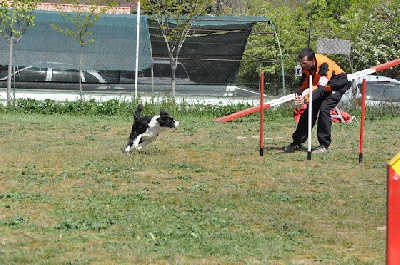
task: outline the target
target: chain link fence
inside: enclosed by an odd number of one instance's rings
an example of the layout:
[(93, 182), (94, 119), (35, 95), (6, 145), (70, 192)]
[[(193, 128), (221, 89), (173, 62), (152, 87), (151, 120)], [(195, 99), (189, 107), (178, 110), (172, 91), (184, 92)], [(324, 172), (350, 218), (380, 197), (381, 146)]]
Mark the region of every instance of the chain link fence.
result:
[[(80, 74), (79, 55), (80, 48), (78, 43), (54, 30), (51, 25), (56, 24), (68, 29), (68, 21), (57, 12), (45, 11), (35, 11), (36, 21), (35, 26), (29, 28), (26, 35), (19, 43), (14, 46), (13, 85), (16, 89), (61, 89), (74, 90), (79, 88), (79, 80), (82, 79), (84, 91), (95, 90), (114, 92), (131, 92), (136, 90), (140, 93), (171, 93), (171, 79), (172, 73), (169, 55), (164, 38), (160, 34), (158, 26), (147, 17), (145, 22), (141, 18), (138, 80), (135, 80), (135, 65), (136, 15), (103, 15), (91, 29), (94, 42), (84, 48), (82, 70)], [(259, 84), (258, 76), (247, 76), (240, 78), (243, 67), (252, 67), (253, 73), (259, 73), (259, 63), (266, 59), (246, 57), (245, 52), (248, 39), (252, 32), (253, 26), (257, 23), (263, 24), (264, 31), (273, 32), (268, 26), (272, 23), (268, 18), (260, 17), (202, 17), (193, 24), (180, 52), (176, 72), (176, 94), (189, 95), (242, 96), (257, 96)], [(7, 78), (7, 42), (3, 39), (0, 43), (1, 64), (0, 69), (0, 86), (5, 87)], [(149, 53), (151, 62), (148, 64)], [(253, 62), (251, 66), (246, 63)], [(266, 44), (260, 43), (260, 47)]]
[[(300, 77), (295, 76), (295, 70), (284, 66), (283, 59), (278, 56), (281, 52), (271, 22), (268, 18), (240, 17), (207, 17), (197, 22), (192, 28), (181, 50), (176, 71), (176, 95), (259, 97), (259, 71), (265, 72), (265, 90), (267, 95), (278, 96), (294, 92), (297, 88)], [(113, 15), (106, 15), (94, 29), (94, 43), (85, 48), (84, 60), (85, 70), (80, 74), (78, 70), (77, 59), (78, 53), (70, 47), (75, 44), (66, 40), (66, 36), (58, 36), (49, 24), (54, 22), (50, 18), (58, 12), (48, 13), (44, 12), (26, 37), (16, 45), (15, 58), (17, 63), (14, 67), (13, 84), (17, 89), (58, 89), (79, 90), (79, 78), (83, 77), (83, 91), (121, 92), (128, 93), (135, 91), (135, 74), (134, 70), (135, 36), (133, 28), (136, 24), (136, 17), (129, 15), (119, 16), (118, 24)], [(151, 66), (143, 66), (138, 73), (137, 87), (139, 93), (166, 94), (171, 93), (171, 67), (166, 44), (155, 22), (148, 19), (142, 23), (146, 28), (141, 28), (141, 35), (148, 29), (148, 36), (140, 35), (147, 42), (141, 44), (141, 54), (145, 53), (150, 56)], [(351, 42), (347, 40), (321, 38), (316, 41), (316, 52), (325, 54), (335, 61), (348, 73), (353, 73)], [(0, 69), (0, 86), (5, 88), (7, 76), (6, 53), (7, 44), (2, 42), (2, 59)], [(400, 76), (398, 66), (379, 73), (379, 75), (391, 74)], [(33, 36), (39, 36), (33, 48), (26, 46)], [(286, 62), (291, 55), (295, 61), (298, 54), (290, 55), (285, 54)], [(21, 60), (29, 61), (29, 65), (23, 64)], [(64, 23), (58, 17), (52, 19)], [(62, 50), (58, 56), (57, 47)], [(131, 31), (125, 31), (128, 27)]]

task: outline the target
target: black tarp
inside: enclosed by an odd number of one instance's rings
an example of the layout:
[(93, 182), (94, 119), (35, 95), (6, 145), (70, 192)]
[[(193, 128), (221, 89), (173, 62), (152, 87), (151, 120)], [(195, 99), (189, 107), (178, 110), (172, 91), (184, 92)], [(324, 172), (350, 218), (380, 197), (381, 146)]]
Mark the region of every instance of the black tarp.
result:
[[(269, 19), (265, 17), (217, 17), (205, 16), (196, 18), (192, 23), (192, 28), (179, 53), (179, 61), (185, 68), (191, 81), (201, 84), (231, 84), (236, 82), (237, 77), (240, 65), (247, 41), (252, 29), (253, 25), (258, 22), (263, 22), (270, 23)], [(153, 58), (168, 58), (168, 52), (164, 40), (160, 35), (157, 24), (153, 20), (149, 19), (148, 23), (150, 28), (152, 51)]]

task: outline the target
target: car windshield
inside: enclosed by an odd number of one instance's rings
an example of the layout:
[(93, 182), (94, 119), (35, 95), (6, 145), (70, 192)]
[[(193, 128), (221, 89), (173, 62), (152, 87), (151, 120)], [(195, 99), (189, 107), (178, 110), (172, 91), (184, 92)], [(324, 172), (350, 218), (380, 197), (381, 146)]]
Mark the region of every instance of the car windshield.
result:
[(369, 82), (367, 86), (367, 99), (371, 100), (382, 101), (396, 101), (396, 102), (400, 101), (400, 84), (396, 84), (387, 82)]

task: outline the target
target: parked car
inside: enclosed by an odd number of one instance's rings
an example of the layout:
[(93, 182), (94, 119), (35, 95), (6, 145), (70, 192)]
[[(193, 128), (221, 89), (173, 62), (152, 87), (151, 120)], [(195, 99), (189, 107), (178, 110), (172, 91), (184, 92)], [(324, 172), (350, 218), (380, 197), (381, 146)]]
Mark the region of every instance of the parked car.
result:
[[(79, 83), (79, 71), (70, 69), (44, 68), (39, 68), (31, 66), (15, 66), (13, 73), (13, 81), (18, 82), (33, 82), (31, 83), (40, 82), (51, 82), (74, 83)], [(82, 71), (82, 75), (81, 75), (83, 83), (108, 83), (104, 76), (97, 71), (92, 71)], [(0, 66), (0, 81), (6, 81), (8, 77), (8, 66)]]
[[(384, 104), (400, 105), (400, 81), (398, 80), (383, 76), (371, 75), (366, 75), (365, 77), (367, 86), (366, 89), (366, 104), (370, 106), (376, 106)], [(343, 96), (340, 104), (349, 104), (351, 101), (356, 99), (361, 100), (362, 81), (363, 77), (362, 79), (356, 80), (356, 91), (352, 91), (350, 88)]]
[[(16, 66), (14, 70), (13, 79), (16, 83), (23, 82), (44, 82), (67, 83), (79, 83), (79, 71), (75, 69), (69, 69), (66, 66), (59, 63), (53, 63), (55, 67), (41, 68), (30, 66)], [(81, 73), (82, 83), (91, 84), (131, 84), (135, 83), (135, 71), (121, 71), (99, 70), (86, 70)], [(138, 75), (138, 83), (147, 84), (171, 84), (171, 68), (168, 60), (155, 60), (153, 63), (153, 69), (149, 68), (139, 72)], [(175, 70), (177, 84), (188, 84), (192, 83), (184, 67), (181, 63), (178, 63), (176, 71)], [(0, 81), (7, 81), (8, 66), (0, 66)]]
[[(30, 66), (15, 67), (15, 71), (13, 77), (13, 81), (18, 89), (39, 89), (76, 90), (79, 82), (79, 71), (71, 69), (64, 65), (60, 68), (60, 63), (52, 63), (55, 67), (41, 68)], [(89, 70), (82, 72), (83, 91), (89, 91), (118, 92), (116, 93), (130, 92), (134, 91), (135, 77), (135, 71), (130, 71)], [(247, 89), (228, 84), (198, 84), (190, 80), (184, 65), (178, 62), (177, 68), (175, 72), (176, 78), (176, 92), (183, 95), (205, 95), (228, 96), (242, 96), (244, 97), (255, 96), (257, 93)], [(153, 60), (153, 69), (144, 69), (138, 73), (138, 90), (142, 92), (153, 93), (165, 93), (171, 91), (171, 69), (169, 60), (157, 60)], [(0, 87), (6, 87), (7, 75), (8, 66), (0, 66)]]

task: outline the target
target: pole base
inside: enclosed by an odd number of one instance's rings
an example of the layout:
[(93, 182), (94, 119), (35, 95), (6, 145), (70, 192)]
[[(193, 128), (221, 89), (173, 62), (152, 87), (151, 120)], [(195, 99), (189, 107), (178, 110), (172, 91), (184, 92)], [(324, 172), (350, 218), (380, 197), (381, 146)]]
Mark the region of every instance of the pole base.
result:
[(307, 151), (307, 160), (311, 160), (311, 159), (312, 155), (311, 157), (312, 152), (311, 151)]

